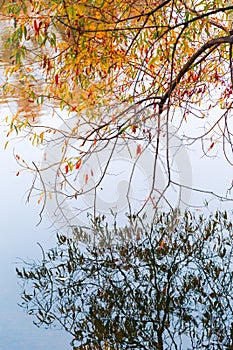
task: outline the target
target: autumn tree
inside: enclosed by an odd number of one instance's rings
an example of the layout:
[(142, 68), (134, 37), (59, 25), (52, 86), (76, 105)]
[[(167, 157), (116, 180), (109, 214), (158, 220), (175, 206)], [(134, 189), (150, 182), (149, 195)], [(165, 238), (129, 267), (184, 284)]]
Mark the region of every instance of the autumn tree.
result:
[[(176, 171), (180, 176), (174, 176), (174, 159), (182, 145), (175, 139), (180, 127), (183, 131), (186, 144), (200, 142), (205, 156), (220, 142), (226, 160), (232, 165), (232, 130), (230, 126), (232, 103), (232, 83), (233, 79), (232, 46), (233, 42), (232, 21), (233, 6), (228, 0), (196, 1), (171, 0), (161, 1), (144, 0), (139, 2), (131, 0), (114, 1), (88, 0), (77, 1), (63, 0), (38, 1), (30, 0), (2, 1), (1, 10), (1, 19), (7, 29), (5, 43), (12, 53), (6, 69), (6, 81), (3, 87), (5, 95), (13, 94), (29, 105), (37, 105), (47, 108), (46, 118), (39, 124), (22, 108), (8, 120), (11, 133), (26, 131), (33, 143), (48, 145), (41, 165), (16, 158), (21, 166), (33, 171), (36, 177), (30, 193), (37, 190), (43, 210), (52, 197), (55, 218), (70, 224), (73, 215), (82, 217), (84, 207), (96, 217), (102, 204), (115, 212), (124, 209), (129, 216), (148, 213), (163, 202), (169, 208), (176, 206), (169, 197), (169, 192), (172, 187), (184, 203), (188, 202), (190, 179), (182, 175), (184, 168), (188, 168), (188, 161), (183, 153), (183, 165)], [(99, 194), (105, 191), (104, 180), (111, 172), (117, 175), (112, 160), (118, 157), (130, 159), (131, 165), (127, 178), (119, 184), (122, 203), (107, 204), (108, 200), (102, 201)], [(132, 183), (136, 176), (136, 166), (143, 168), (148, 179), (143, 196), (133, 195)], [(193, 119), (205, 121), (204, 128), (190, 131), (189, 126)], [(159, 163), (165, 174), (164, 183), (159, 183)], [(55, 118), (60, 113), (64, 125), (58, 128)], [(76, 211), (69, 215), (68, 203), (75, 203)], [(132, 199), (137, 197), (136, 204), (132, 207)], [(108, 182), (114, 183), (112, 176)], [(38, 188), (37, 179), (42, 184)], [(217, 118), (212, 117), (217, 112)]]
[(71, 334), (73, 349), (98, 349), (105, 350), (128, 349), (180, 350), (187, 349), (198, 350), (233, 349), (233, 298), (232, 294), (233, 282), (232, 267), (233, 247), (232, 224), (226, 213), (217, 212), (208, 218), (203, 216), (195, 217), (190, 213), (186, 213), (181, 220), (174, 221), (174, 215), (159, 214), (150, 226), (145, 227), (140, 238), (128, 240), (123, 244), (102, 248), (83, 249), (77, 240), (63, 235), (58, 235), (57, 245), (46, 252), (42, 249), (42, 261), (24, 261), (16, 270), (22, 284), (21, 305), (32, 318), (37, 326), (62, 328)]

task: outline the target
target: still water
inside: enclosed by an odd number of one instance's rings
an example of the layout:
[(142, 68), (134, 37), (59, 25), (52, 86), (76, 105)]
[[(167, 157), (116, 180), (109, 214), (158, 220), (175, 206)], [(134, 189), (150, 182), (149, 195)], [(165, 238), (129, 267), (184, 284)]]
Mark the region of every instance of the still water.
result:
[[(0, 181), (0, 203), (1, 233), (0, 256), (0, 350), (42, 350), (51, 349), (62, 350), (69, 349), (70, 338), (67, 334), (61, 331), (57, 331), (41, 329), (32, 324), (32, 320), (25, 314), (17, 304), (20, 300), (20, 293), (21, 289), (16, 278), (15, 268), (20, 263), (20, 259), (31, 259), (40, 258), (40, 250), (36, 242), (42, 243), (46, 247), (51, 247), (54, 243), (54, 231), (48, 228), (50, 224), (45, 222), (37, 228), (36, 224), (38, 223), (38, 206), (31, 204), (25, 206), (26, 198), (26, 192), (32, 179), (26, 174), (16, 177), (18, 167), (13, 156), (14, 149), (18, 152), (23, 151), (24, 156), (27, 154), (34, 159), (41, 157), (41, 151), (33, 151), (29, 149), (25, 143), (20, 144), (17, 142), (10, 143), (6, 150), (4, 150), (4, 145), (6, 141), (6, 127), (3, 126), (5, 116), (11, 116), (16, 106), (16, 102), (20, 108), (24, 109), (26, 113), (38, 112), (33, 110), (22, 101), (17, 101), (12, 95), (8, 101), (2, 98), (2, 93), (0, 93), (0, 118), (1, 122), (0, 131), (0, 160), (1, 164)], [(5, 50), (1, 50), (1, 58), (6, 59), (10, 53)], [(0, 84), (4, 83), (3, 67), (0, 67)], [(5, 33), (1, 33), (2, 40)]]
[(1, 165), (0, 184), (1, 234), (0, 257), (0, 350), (29, 350), (33, 349), (38, 350), (54, 349), (59, 350), (69, 349), (69, 339), (68, 335), (62, 332), (40, 329), (33, 325), (31, 320), (21, 309), (17, 304), (20, 300), (20, 292), (21, 290), (16, 277), (15, 268), (20, 262), (20, 258), (27, 260), (33, 258), (40, 258), (40, 250), (36, 242), (38, 241), (48, 247), (54, 245), (54, 231), (48, 229), (49, 223), (44, 223), (38, 227), (36, 227), (38, 220), (38, 208), (30, 204), (25, 206), (25, 193), (28, 189), (29, 177), (25, 176), (19, 177), (15, 176), (17, 166), (12, 154), (12, 147), (5, 151), (3, 149), (3, 134), (1, 131), (1, 149), (0, 153)]
[[(23, 152), (24, 156), (28, 154), (32, 160), (40, 160), (42, 156), (41, 150), (29, 149), (24, 142), (13, 142), (4, 151), (4, 145), (6, 141), (5, 126), (0, 128), (0, 160), (1, 164), (0, 181), (1, 238), (0, 253), (0, 350), (42, 350), (51, 349), (62, 350), (69, 349), (70, 336), (63, 331), (39, 329), (32, 324), (32, 319), (21, 310), (19, 306), (21, 289), (15, 273), (16, 266), (20, 265), (20, 259), (27, 261), (31, 259), (41, 259), (41, 253), (37, 241), (46, 249), (55, 245), (55, 231), (45, 219), (40, 225), (36, 226), (39, 220), (39, 208), (33, 201), (26, 205), (27, 193), (32, 180), (29, 174), (22, 174), (16, 178), (18, 167), (13, 156), (14, 147), (17, 153)], [(231, 185), (232, 177), (232, 168), (220, 157), (206, 159), (200, 156), (200, 153), (192, 153), (192, 165), (193, 187), (207, 189), (224, 196)], [(11, 96), (8, 102), (2, 98), (0, 106), (0, 116), (1, 122), (14, 111), (16, 104), (27, 113), (38, 115), (38, 111), (33, 110), (32, 106)], [(201, 201), (194, 192), (191, 199), (195, 209), (199, 210)], [(216, 198), (211, 201), (213, 208), (225, 209), (225, 203), (217, 202)], [(9, 52), (3, 50), (4, 60), (9, 56)], [(228, 204), (228, 210), (232, 209), (232, 203)], [(2, 83), (4, 79), (2, 74), (0, 78)]]

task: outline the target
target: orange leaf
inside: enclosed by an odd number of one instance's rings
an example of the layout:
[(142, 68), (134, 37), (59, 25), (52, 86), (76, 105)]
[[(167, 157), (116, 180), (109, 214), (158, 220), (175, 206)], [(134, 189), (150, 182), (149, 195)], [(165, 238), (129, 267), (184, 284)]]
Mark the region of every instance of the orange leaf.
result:
[(85, 182), (87, 185), (88, 181), (89, 178), (87, 173), (85, 176)]
[(75, 165), (76, 169), (79, 169), (81, 165), (82, 161), (80, 158), (76, 163), (76, 167)]
[(161, 242), (158, 249), (160, 250), (165, 246), (165, 242), (163, 241), (161, 241)]

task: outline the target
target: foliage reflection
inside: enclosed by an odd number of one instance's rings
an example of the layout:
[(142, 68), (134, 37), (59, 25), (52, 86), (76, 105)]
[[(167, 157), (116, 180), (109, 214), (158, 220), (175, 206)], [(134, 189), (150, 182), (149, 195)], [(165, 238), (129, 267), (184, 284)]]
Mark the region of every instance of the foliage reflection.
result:
[(151, 226), (144, 229), (144, 234), (121, 244), (105, 248), (95, 247), (83, 249), (76, 240), (59, 234), (57, 238), (57, 246), (46, 253), (42, 249), (43, 257), (40, 262), (24, 262), (23, 267), (17, 269), (18, 276), (22, 281), (22, 300), (21, 305), (34, 319), (34, 323), (39, 326), (53, 326), (63, 328), (73, 336), (72, 349), (216, 349), (233, 349), (233, 259), (233, 234), (232, 225), (226, 213), (217, 212), (209, 218), (195, 217), (190, 213), (185, 213), (182, 218), (176, 219), (172, 213), (158, 215)]

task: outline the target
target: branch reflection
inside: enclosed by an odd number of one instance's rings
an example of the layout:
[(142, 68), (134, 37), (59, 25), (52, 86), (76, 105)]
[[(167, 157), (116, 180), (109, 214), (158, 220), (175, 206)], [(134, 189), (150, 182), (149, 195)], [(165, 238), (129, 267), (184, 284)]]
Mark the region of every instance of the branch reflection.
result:
[(157, 215), (152, 225), (145, 227), (141, 236), (107, 248), (93, 247), (83, 248), (76, 239), (57, 234), (57, 246), (47, 252), (42, 249), (42, 261), (24, 262), (22, 267), (17, 269), (17, 273), (22, 282), (21, 306), (34, 318), (34, 323), (39, 326), (63, 328), (73, 336), (72, 344), (73, 349), (217, 349), (233, 349), (233, 233), (232, 224), (226, 213), (217, 212), (210, 217), (194, 217), (190, 212), (179, 218), (172, 213)]

